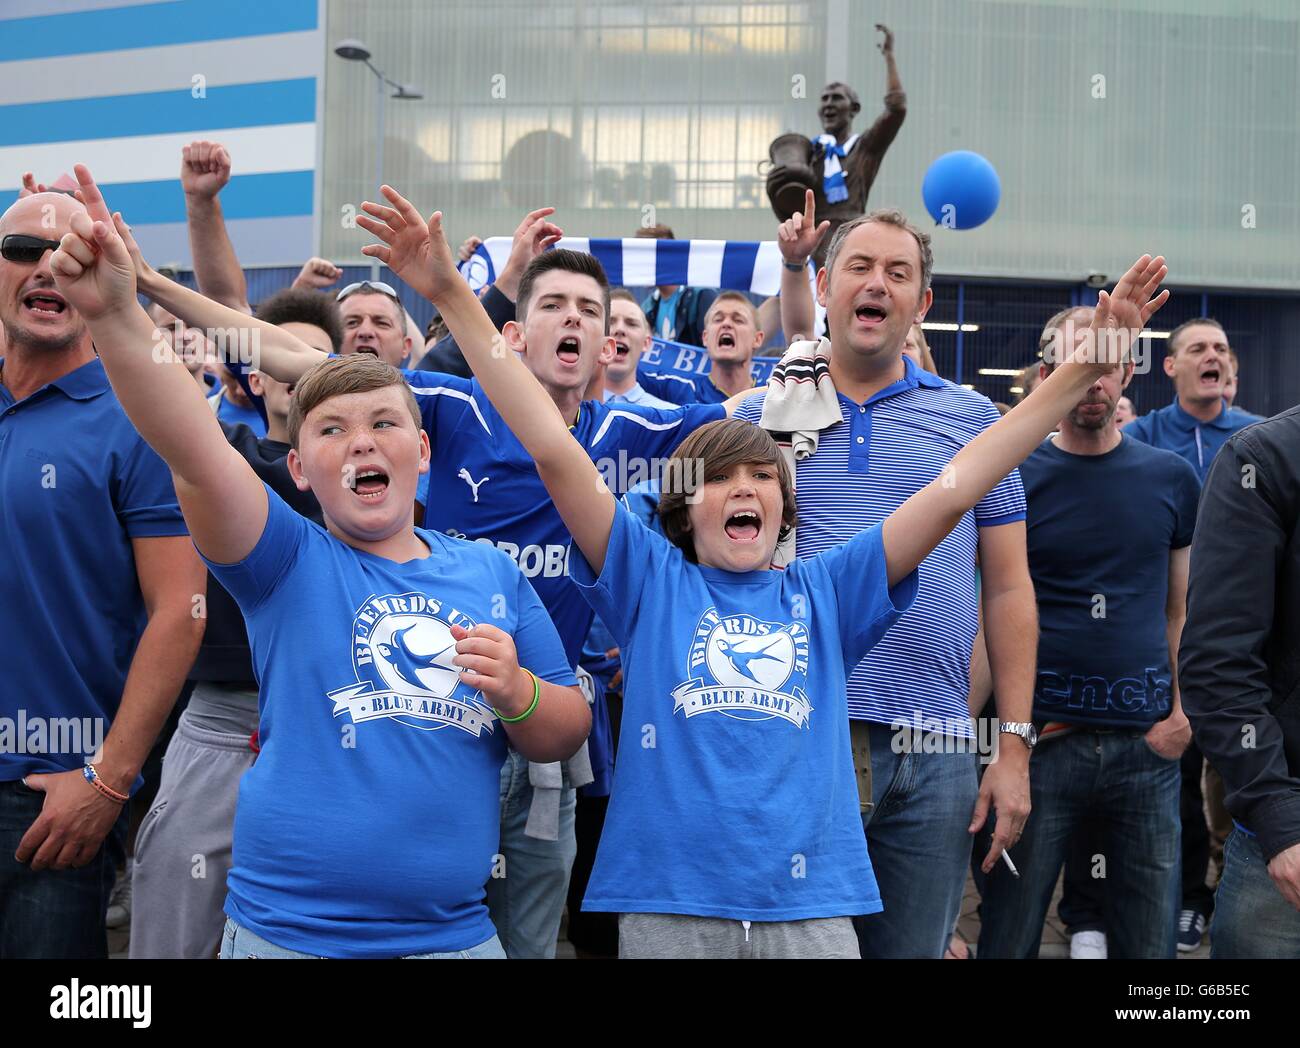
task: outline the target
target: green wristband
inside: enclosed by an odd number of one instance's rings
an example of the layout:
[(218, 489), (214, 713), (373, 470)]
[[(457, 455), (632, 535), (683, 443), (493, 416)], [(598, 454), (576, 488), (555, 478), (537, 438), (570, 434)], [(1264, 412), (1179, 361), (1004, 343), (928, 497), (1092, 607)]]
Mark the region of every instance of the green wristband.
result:
[(533, 695), (532, 702), (524, 713), (515, 717), (507, 717), (503, 715), (493, 706), (493, 711), (501, 722), (507, 724), (519, 723), (525, 720), (533, 714), (537, 708), (540, 697), (540, 681), (532, 672), (520, 667), (533, 679)]

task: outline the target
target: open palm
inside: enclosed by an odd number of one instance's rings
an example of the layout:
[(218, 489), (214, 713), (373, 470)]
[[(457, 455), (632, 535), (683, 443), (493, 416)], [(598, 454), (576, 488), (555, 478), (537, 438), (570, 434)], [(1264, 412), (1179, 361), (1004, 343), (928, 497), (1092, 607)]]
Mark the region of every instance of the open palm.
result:
[(1124, 274), (1111, 293), (1101, 291), (1090, 328), (1089, 344), (1084, 347), (1088, 363), (1115, 367), (1128, 357), (1151, 316), (1163, 306), (1169, 297), (1169, 290), (1155, 293), (1168, 271), (1163, 257), (1144, 255)]
[(362, 252), (383, 262), (413, 288), (428, 298), (435, 299), (445, 293), (450, 281), (460, 279), (443, 233), (441, 212), (435, 212), (426, 223), (413, 205), (390, 186), (385, 185), (380, 189), (393, 206), (389, 207), (367, 201), (361, 205), (366, 214), (357, 217), (357, 224), (376, 236), (384, 243), (364, 245)]

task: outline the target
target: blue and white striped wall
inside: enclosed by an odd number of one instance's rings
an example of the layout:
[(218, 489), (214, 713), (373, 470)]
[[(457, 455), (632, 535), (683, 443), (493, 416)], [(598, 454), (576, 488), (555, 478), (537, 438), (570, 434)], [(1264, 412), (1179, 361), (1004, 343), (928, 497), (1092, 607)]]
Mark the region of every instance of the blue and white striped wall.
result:
[[(323, 95), (323, 0), (0, 0), (0, 212), (16, 198), (24, 170), (49, 184), (80, 161), (91, 167), (111, 207), (124, 213), (148, 258), (157, 263), (191, 264), (179, 170), (182, 145), (201, 138), (222, 141), (232, 153), (233, 175), (220, 198), (239, 258), (244, 265), (298, 264), (314, 252), (320, 106)], [(195, 88), (195, 76), (203, 77), (201, 98)]]

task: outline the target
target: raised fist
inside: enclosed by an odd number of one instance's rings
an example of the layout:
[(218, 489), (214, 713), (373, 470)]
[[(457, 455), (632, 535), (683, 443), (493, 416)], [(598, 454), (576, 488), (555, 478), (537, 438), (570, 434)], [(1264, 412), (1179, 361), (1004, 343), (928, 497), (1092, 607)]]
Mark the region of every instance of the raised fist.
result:
[(231, 158), (225, 147), (219, 143), (207, 141), (195, 141), (182, 149), (181, 182), (186, 196), (208, 199), (213, 199), (228, 182), (231, 175)]

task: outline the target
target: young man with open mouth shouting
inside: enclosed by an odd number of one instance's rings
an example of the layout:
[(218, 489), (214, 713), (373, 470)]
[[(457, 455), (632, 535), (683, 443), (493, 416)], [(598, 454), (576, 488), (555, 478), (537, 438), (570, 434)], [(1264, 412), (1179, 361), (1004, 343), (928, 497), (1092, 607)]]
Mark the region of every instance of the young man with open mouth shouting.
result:
[(718, 404), (738, 395), (753, 391), (755, 385), (751, 369), (753, 356), (764, 343), (765, 333), (760, 329), (757, 310), (747, 296), (737, 291), (723, 291), (714, 300), (707, 314), (702, 341), (711, 361), (709, 374), (689, 376), (658, 372), (642, 365), (638, 372), (638, 381), (650, 394), (677, 404)]

